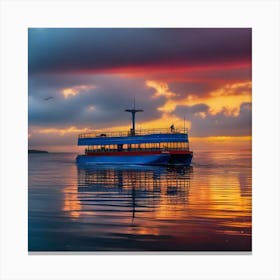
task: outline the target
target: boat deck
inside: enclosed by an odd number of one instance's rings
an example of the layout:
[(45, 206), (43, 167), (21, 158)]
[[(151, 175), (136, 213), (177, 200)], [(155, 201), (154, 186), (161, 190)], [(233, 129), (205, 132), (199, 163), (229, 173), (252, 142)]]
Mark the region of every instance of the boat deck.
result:
[(116, 137), (139, 136), (141, 136), (155, 134), (187, 134), (189, 129), (185, 128), (173, 129), (172, 130), (168, 128), (157, 128), (155, 129), (141, 129), (134, 131), (101, 131), (95, 130), (97, 131), (91, 132), (83, 133), (79, 135), (79, 139), (84, 138), (97, 138)]

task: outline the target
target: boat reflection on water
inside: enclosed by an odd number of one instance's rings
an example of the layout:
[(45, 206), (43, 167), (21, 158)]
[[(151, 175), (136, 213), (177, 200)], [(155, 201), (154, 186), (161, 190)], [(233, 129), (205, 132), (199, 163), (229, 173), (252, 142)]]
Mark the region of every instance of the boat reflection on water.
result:
[(252, 251), (252, 175), (250, 150), (246, 151), (241, 155), (239, 150), (197, 153), (193, 167), (187, 168), (179, 168), (140, 166), (94, 166), (86, 168), (73, 164), (73, 154), (49, 154), (47, 158), (42, 155), (29, 155), (29, 217), (28, 221), (29, 235), (29, 251), (108, 251), (112, 252), (127, 251)]
[[(176, 168), (140, 166), (103, 166), (85, 167), (77, 166), (78, 176), (77, 184), (71, 192), (77, 197), (67, 195), (67, 214), (73, 223), (78, 223), (78, 234), (82, 240), (83, 250), (104, 251), (246, 251), (251, 250), (251, 211), (249, 197), (240, 195), (238, 173), (229, 174), (221, 167), (217, 167), (215, 176), (209, 175), (209, 167), (203, 167), (197, 166)], [(83, 240), (90, 240), (90, 246), (87, 242)]]
[[(162, 207), (174, 206), (174, 211), (177, 205), (185, 205), (188, 199), (188, 195), (192, 173), (192, 167), (171, 167), (133, 166), (123, 167), (117, 166), (100, 166), (84, 167), (78, 166), (78, 188), (79, 198), (82, 205), (100, 206), (102, 202), (103, 212), (107, 210), (121, 212), (125, 211), (131, 214), (132, 219), (135, 220), (137, 212), (142, 213), (153, 212)], [(88, 195), (95, 195), (94, 197)]]

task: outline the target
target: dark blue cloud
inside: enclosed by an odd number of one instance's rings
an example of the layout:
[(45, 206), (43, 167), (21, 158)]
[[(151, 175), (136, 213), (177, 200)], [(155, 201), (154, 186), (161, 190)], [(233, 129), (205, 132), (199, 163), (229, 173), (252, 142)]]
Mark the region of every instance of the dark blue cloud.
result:
[[(177, 107), (174, 113), (182, 118), (185, 116), (188, 121), (189, 119), (192, 123), (191, 134), (193, 137), (216, 136), (250, 136), (252, 133), (252, 103), (243, 103), (240, 107), (240, 112), (238, 116), (228, 116), (225, 110), (215, 115), (208, 114), (209, 107), (204, 104), (202, 104), (191, 106), (177, 106)], [(207, 117), (203, 118), (197, 114), (195, 114), (201, 112), (205, 112)]]
[(174, 92), (178, 95), (174, 96), (175, 101), (177, 99), (183, 99), (181, 98), (190, 95), (205, 96), (209, 94), (209, 92), (213, 91), (217, 86), (207, 82), (172, 82), (168, 84), (169, 86), (170, 91)]
[[(152, 94), (154, 90), (145, 86), (144, 80), (135, 79), (128, 79), (112, 76), (97, 76), (79, 77), (75, 76), (75, 79), (71, 80), (71, 77), (60, 75), (47, 75), (44, 79), (41, 75), (38, 82), (35, 75), (31, 80), (29, 87), (29, 124), (34, 125), (48, 127), (86, 126), (96, 128), (112, 126), (126, 125), (130, 124), (130, 115), (124, 112), (124, 109), (132, 106), (134, 97), (136, 98), (136, 105), (142, 107), (146, 112), (140, 113), (137, 117), (139, 123), (160, 117), (160, 112), (155, 109), (161, 106), (166, 102), (164, 97), (155, 99), (151, 98)], [(81, 89), (78, 95), (65, 98), (62, 93), (62, 89), (80, 85), (93, 86), (95, 88)], [(49, 96), (54, 97), (48, 101), (44, 99)], [(91, 111), (90, 107), (94, 108)]]
[(225, 63), (240, 61), (251, 61), (251, 29), (247, 28), (169, 28), (67, 28), (30, 28), (28, 35), (28, 52), (29, 74), (44, 72), (61, 72), (95, 70), (102, 70), (122, 67), (137, 66), (174, 66), (182, 65), (186, 66)]
[(175, 113), (179, 115), (179, 116), (183, 118), (184, 116), (188, 116), (190, 117), (196, 113), (200, 113), (203, 112), (207, 113), (209, 110), (209, 106), (205, 104), (201, 103), (202, 104), (198, 104), (191, 106), (178, 105), (175, 110)]

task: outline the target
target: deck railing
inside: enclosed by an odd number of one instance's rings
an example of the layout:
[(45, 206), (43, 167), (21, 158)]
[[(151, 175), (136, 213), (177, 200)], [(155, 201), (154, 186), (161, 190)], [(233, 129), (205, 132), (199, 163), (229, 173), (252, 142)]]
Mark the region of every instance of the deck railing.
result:
[(116, 137), (137, 136), (153, 134), (164, 134), (171, 133), (169, 134), (184, 133), (188, 133), (188, 129), (186, 128), (171, 129), (169, 128), (158, 128), (154, 129), (141, 129), (134, 131), (136, 132), (130, 131), (100, 131), (90, 132), (84, 133), (79, 135), (79, 138), (86, 138), (105, 137)]

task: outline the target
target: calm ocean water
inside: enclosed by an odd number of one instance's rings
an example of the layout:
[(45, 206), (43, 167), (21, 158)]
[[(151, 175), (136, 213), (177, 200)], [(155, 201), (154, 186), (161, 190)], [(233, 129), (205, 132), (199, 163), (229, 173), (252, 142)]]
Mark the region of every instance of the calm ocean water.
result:
[(196, 151), (192, 167), (186, 168), (147, 167), (136, 166), (116, 167), (112, 166), (91, 168), (92, 169), (78, 168), (75, 163), (75, 154), (58, 153), (42, 154), (29, 154), (28, 227), (28, 241), (29, 251), (251, 251), (252, 170), (251, 165), (251, 150), (241, 149), (220, 149), (210, 152), (206, 150)]

